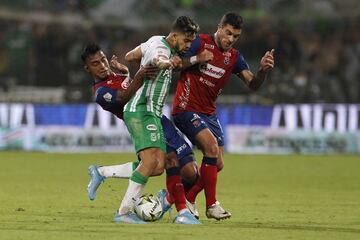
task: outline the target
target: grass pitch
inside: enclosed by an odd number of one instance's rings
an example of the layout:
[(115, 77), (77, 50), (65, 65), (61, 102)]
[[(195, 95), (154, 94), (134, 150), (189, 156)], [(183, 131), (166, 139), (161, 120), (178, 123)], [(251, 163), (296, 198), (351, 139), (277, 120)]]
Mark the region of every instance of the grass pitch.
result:
[[(166, 216), (162, 221), (142, 226), (115, 224), (112, 219), (127, 186), (127, 179), (108, 179), (100, 187), (95, 201), (88, 201), (86, 187), (88, 182), (87, 167), (91, 164), (106, 165), (126, 162), (134, 159), (134, 154), (59, 154), (8, 152), (0, 152), (0, 239), (37, 239), (118, 239), (194, 239), (218, 240), (229, 239), (268, 239), (272, 240), (287, 239), (360, 239), (360, 156), (311, 156), (225, 155), (225, 169), (219, 174), (218, 197), (224, 207), (234, 214), (232, 218), (224, 221), (208, 220), (204, 214), (204, 197), (202, 192), (197, 199), (203, 225), (199, 226), (183, 226), (172, 224), (170, 218)], [(145, 192), (154, 193), (165, 186), (165, 175), (149, 179)]]

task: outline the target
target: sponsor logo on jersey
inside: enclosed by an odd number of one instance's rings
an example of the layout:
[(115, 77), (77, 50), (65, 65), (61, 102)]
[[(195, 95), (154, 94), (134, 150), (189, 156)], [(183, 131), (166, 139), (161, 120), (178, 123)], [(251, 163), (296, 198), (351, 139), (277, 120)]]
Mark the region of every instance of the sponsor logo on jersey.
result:
[(205, 84), (210, 87), (215, 87), (215, 84), (208, 80), (201, 77), (200, 76), (199, 81)]
[(103, 95), (103, 99), (104, 98), (106, 102), (111, 102), (112, 98), (112, 96), (108, 91), (107, 93)]
[(214, 45), (205, 43), (204, 48), (213, 49), (214, 49)]
[(150, 124), (146, 126), (146, 129), (150, 131), (156, 131), (157, 129), (156, 125), (154, 124)]
[(225, 70), (221, 68), (215, 66), (211, 64), (207, 63), (208, 64), (203, 64), (199, 66), (199, 69), (202, 73), (217, 79), (221, 78), (225, 74)]
[(188, 147), (187, 146), (184, 142), (184, 144), (177, 148), (176, 150), (177, 154), (179, 154)]

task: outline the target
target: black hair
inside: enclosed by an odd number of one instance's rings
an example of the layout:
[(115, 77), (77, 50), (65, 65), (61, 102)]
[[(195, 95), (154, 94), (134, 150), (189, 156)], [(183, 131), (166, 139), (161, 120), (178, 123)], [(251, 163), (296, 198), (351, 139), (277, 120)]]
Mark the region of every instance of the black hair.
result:
[(85, 64), (86, 59), (90, 56), (95, 54), (96, 52), (101, 51), (101, 47), (97, 44), (93, 43), (86, 45), (82, 52), (81, 57), (82, 60)]
[(233, 12), (228, 12), (222, 17), (219, 24), (220, 26), (231, 25), (233, 28), (238, 29), (242, 29), (243, 22), (243, 18), (238, 14)]
[(198, 33), (199, 29), (200, 29), (198, 24), (193, 20), (189, 17), (185, 16), (180, 16), (173, 22), (171, 30), (173, 32), (179, 32), (184, 33), (187, 35), (194, 35)]

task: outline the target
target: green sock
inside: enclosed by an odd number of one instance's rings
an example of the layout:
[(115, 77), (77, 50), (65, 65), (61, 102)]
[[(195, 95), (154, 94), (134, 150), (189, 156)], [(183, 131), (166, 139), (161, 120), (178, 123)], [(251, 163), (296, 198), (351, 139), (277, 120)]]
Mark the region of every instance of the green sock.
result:
[(132, 170), (135, 171), (135, 170), (138, 166), (140, 163), (139, 161), (136, 161), (132, 162)]
[(136, 169), (132, 174), (130, 178), (130, 180), (131, 180), (137, 183), (144, 185), (147, 183), (149, 177), (143, 176), (140, 172), (139, 173)]

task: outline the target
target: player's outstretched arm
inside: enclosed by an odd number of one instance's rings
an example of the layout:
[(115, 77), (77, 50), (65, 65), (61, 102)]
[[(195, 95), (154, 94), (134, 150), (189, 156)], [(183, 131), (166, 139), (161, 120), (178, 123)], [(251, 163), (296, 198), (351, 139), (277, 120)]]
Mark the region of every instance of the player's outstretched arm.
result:
[(133, 49), (127, 53), (126, 52), (125, 59), (126, 61), (131, 62), (140, 62), (142, 57), (141, 47), (139, 46), (137, 46), (137, 47)]
[(156, 77), (159, 72), (158, 68), (154, 66), (144, 65), (146, 66), (141, 67), (135, 75), (129, 86), (126, 90), (119, 90), (117, 95), (117, 99), (115, 100), (121, 104), (126, 104), (130, 99), (142, 85), (143, 83), (144, 78), (152, 79)]
[(253, 90), (257, 90), (263, 83), (269, 71), (274, 68), (274, 59), (273, 55), (274, 53), (274, 49), (270, 50), (272, 51), (267, 51), (263, 57), (261, 59), (260, 64), (260, 68), (255, 76), (250, 70), (245, 70), (240, 73), (240, 77), (242, 77), (248, 87)]

